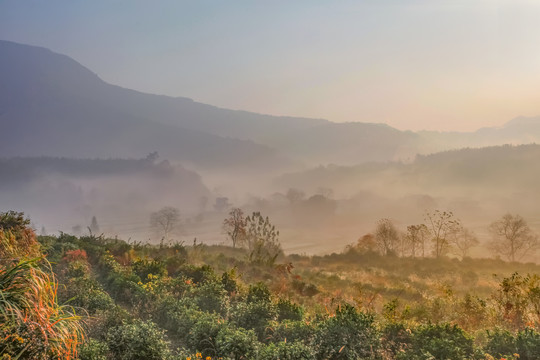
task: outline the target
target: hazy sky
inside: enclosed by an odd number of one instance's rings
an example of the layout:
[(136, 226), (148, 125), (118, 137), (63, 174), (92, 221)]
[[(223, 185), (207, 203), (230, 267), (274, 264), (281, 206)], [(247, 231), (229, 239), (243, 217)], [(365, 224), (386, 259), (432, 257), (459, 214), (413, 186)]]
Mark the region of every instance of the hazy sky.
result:
[(146, 92), (189, 97), (197, 101), (228, 108), (249, 110), (263, 113), (324, 118), (334, 121), (384, 122), (401, 129), (471, 130), (484, 126), (497, 126), (519, 115), (540, 115), (540, 1), (490, 0), (410, 1), (406, 0), (338, 1), (299, 0), (237, 1), (174, 0), (164, 1), (135, 0), (49, 1), (0, 0), (0, 39), (42, 46), (70, 56), (95, 72), (107, 82)]

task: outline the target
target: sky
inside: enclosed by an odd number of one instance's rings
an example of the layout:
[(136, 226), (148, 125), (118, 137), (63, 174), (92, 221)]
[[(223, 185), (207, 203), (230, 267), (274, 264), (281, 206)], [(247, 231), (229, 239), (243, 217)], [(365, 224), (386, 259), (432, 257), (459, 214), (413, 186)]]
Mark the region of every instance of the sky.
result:
[(110, 83), (145, 92), (192, 98), (197, 101), (222, 107), (270, 114), (322, 118), (338, 122), (354, 121), (384, 123), (403, 130), (471, 131), (486, 126), (500, 126), (516, 116), (540, 116), (540, 1), (508, 0), (453, 0), (449, 1), (383, 0), (355, 1), (285, 0), (258, 1), (156, 0), (94, 0), (90, 1), (58, 0), (0, 0), (0, 39), (45, 47), (73, 58)]

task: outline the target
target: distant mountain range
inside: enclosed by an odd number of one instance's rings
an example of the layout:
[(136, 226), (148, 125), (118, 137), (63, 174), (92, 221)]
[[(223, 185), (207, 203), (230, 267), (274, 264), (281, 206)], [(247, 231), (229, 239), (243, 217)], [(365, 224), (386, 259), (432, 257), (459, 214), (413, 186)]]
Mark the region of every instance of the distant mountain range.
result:
[(106, 83), (95, 74), (72, 59), (43, 48), (19, 44), (0, 40), (0, 155), (12, 156), (123, 157), (127, 158), (142, 157), (151, 152), (158, 151), (162, 157), (200, 168), (213, 169), (288, 169), (299, 164), (312, 165), (329, 163), (351, 165), (374, 161), (412, 159), (415, 155), (465, 147), (476, 147), (509, 143), (515, 144), (535, 142), (540, 140), (540, 118), (517, 118), (499, 128), (487, 128), (468, 133), (448, 132), (414, 132), (397, 130), (386, 125), (365, 123), (333, 123), (326, 120), (264, 115), (243, 111), (233, 111), (195, 102), (189, 99), (146, 94)]
[(496, 197), (512, 197), (518, 194), (525, 194), (529, 200), (540, 200), (540, 193), (537, 188), (540, 181), (540, 145), (531, 144), (527, 145), (507, 145), (478, 148), (466, 148), (427, 155), (419, 155), (410, 163), (394, 162), (380, 163), (369, 163), (353, 166), (322, 166), (299, 172), (284, 175), (276, 181), (282, 189), (296, 188), (315, 193), (318, 187), (339, 191), (338, 197), (348, 197), (366, 191), (389, 195), (400, 196), (408, 194), (429, 194), (433, 196), (464, 197), (468, 198), (485, 196)]

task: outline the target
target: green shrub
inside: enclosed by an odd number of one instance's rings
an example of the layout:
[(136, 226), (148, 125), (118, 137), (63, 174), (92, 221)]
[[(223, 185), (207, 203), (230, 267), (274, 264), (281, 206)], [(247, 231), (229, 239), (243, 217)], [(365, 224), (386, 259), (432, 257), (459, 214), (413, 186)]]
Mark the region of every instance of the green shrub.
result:
[(304, 309), (299, 305), (294, 303), (289, 300), (279, 299), (276, 305), (278, 317), (278, 321), (289, 320), (294, 320), (299, 321), (303, 319)]
[(314, 342), (317, 359), (375, 359), (379, 345), (378, 337), (379, 335), (374, 325), (374, 319), (372, 315), (367, 313), (359, 312), (353, 307), (349, 305), (345, 305), (337, 309), (335, 316), (327, 318), (318, 325), (316, 330)]
[(407, 350), (410, 345), (412, 339), (412, 335), (410, 330), (402, 323), (390, 322), (383, 327), (382, 331), (382, 335), (381, 344), (383, 349), (385, 353), (390, 355), (391, 358), (393, 358), (398, 354)]
[(489, 354), (496, 357), (502, 357), (510, 355), (516, 353), (515, 339), (512, 333), (507, 330), (499, 329), (492, 330), (488, 330), (487, 333), (488, 339), (487, 343), (485, 347), (485, 351)]
[(167, 275), (166, 266), (164, 262), (152, 259), (137, 259), (132, 265), (132, 269), (133, 273), (137, 275), (143, 282), (148, 282), (148, 275), (151, 274), (155, 276), (162, 277)]
[(473, 358), (475, 353), (472, 338), (456, 325), (452, 325), (447, 323), (435, 324), (422, 325), (414, 330), (410, 347), (403, 353), (399, 353), (397, 359), (408, 360), (412, 359), (417, 360), (460, 360)]
[(249, 289), (247, 297), (247, 302), (249, 303), (260, 302), (264, 302), (269, 303), (271, 300), (271, 293), (266, 284), (262, 282), (257, 283), (249, 286)]
[(251, 302), (247, 303), (241, 302), (232, 307), (230, 317), (231, 322), (242, 328), (254, 330), (260, 342), (267, 338), (267, 329), (271, 321), (276, 319), (276, 311), (274, 305), (268, 302), (259, 301), (257, 302)]
[(203, 282), (217, 280), (217, 277), (212, 267), (208, 265), (197, 266), (191, 265), (184, 265), (178, 270), (177, 277), (184, 277), (192, 280), (196, 284)]
[(229, 271), (222, 274), (221, 282), (225, 290), (227, 291), (228, 295), (232, 295), (234, 293), (238, 290), (238, 286), (236, 280), (236, 272), (234, 268)]
[(190, 343), (189, 336), (191, 330), (199, 318), (203, 317), (204, 313), (197, 309), (194, 304), (190, 303), (191, 299), (184, 298), (178, 299), (169, 297), (158, 303), (154, 319), (160, 326), (168, 331), (176, 337), (181, 342), (186, 346)]
[(307, 344), (309, 344), (312, 340), (315, 330), (313, 326), (303, 321), (284, 320), (283, 322), (277, 323), (273, 326), (273, 332), (271, 341), (276, 342), (294, 342), (298, 341)]
[(519, 332), (516, 337), (516, 346), (517, 350), (516, 353), (520, 354), (519, 360), (527, 360), (540, 359), (540, 333), (530, 328), (526, 328)]
[(227, 293), (220, 282), (211, 282), (199, 283), (197, 287), (192, 287), (189, 295), (193, 297), (194, 301), (200, 310), (207, 312), (214, 312), (222, 315), (226, 315), (227, 305)]
[(163, 360), (168, 358), (169, 354), (168, 343), (165, 339), (165, 333), (161, 330), (151, 321), (143, 321), (137, 319), (131, 324), (125, 323), (109, 330), (106, 341), (110, 351), (111, 357), (116, 360)]
[(107, 355), (109, 350), (107, 344), (101, 341), (95, 339), (89, 338), (84, 342), (79, 351), (79, 360), (107, 360)]
[(189, 338), (187, 347), (193, 351), (202, 353), (203, 357), (212, 356), (217, 356), (217, 349), (216, 340), (219, 332), (224, 326), (224, 320), (215, 314), (204, 313), (200, 313), (196, 321), (191, 328), (189, 332)]
[(524, 330), (520, 331), (514, 336), (513, 334), (506, 330), (497, 329), (493, 331), (488, 331), (488, 341), (485, 347), (485, 351), (489, 354), (496, 357), (513, 357), (513, 354), (519, 354), (519, 360), (535, 360), (540, 359), (540, 333), (530, 328), (525, 328)]
[(301, 342), (281, 342), (277, 343), (271, 343), (261, 348), (259, 352), (258, 360), (309, 360), (314, 359), (314, 353), (310, 347)]
[(256, 357), (258, 346), (257, 338), (253, 330), (248, 330), (240, 328), (227, 327), (222, 328), (219, 332), (216, 341), (217, 354), (220, 357), (228, 358), (236, 360), (246, 359), (253, 359)]

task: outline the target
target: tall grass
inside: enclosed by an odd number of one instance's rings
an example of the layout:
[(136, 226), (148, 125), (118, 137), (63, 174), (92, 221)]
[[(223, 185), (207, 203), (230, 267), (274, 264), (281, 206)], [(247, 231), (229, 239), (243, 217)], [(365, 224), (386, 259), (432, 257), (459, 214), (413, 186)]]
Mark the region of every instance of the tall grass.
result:
[(27, 221), (17, 213), (0, 214), (0, 265), (0, 358), (23, 359), (75, 359), (77, 355), (77, 347), (84, 337), (81, 319), (72, 307), (57, 305), (57, 283), (49, 263), (42, 256), (33, 230), (27, 227)]

